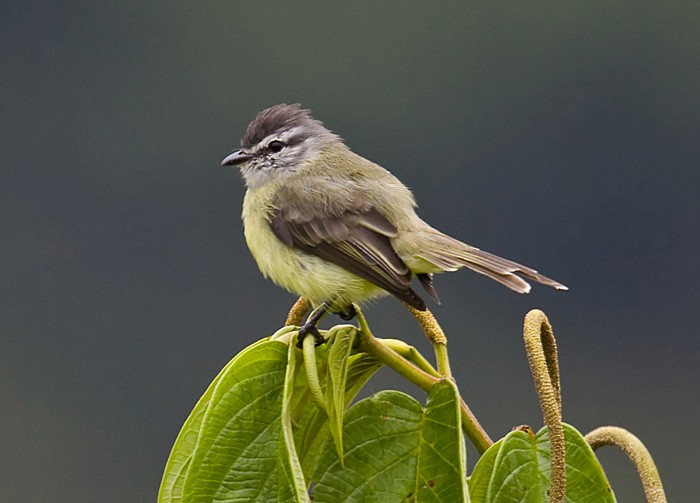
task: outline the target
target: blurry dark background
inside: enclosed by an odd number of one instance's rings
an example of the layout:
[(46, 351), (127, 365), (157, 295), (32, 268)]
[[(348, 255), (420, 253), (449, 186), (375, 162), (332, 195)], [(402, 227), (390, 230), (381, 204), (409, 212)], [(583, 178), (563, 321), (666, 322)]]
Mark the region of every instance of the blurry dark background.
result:
[[(697, 471), (700, 359), (699, 323), (700, 11), (697, 2), (505, 2), (496, 6), (417, 2), (348, 3), (306, 2), (50, 2), (5, 2), (0, 9), (0, 107), (0, 501), (105, 502), (154, 501), (169, 449), (190, 409), (218, 370), (240, 349), (279, 328), (294, 298), (261, 277), (243, 241), (239, 214), (244, 187), (236, 170), (219, 167), (257, 111), (278, 102), (302, 102), (359, 153), (390, 169), (415, 191), (421, 216), (442, 230), (489, 251), (526, 263), (570, 286), (566, 294), (535, 286), (529, 296), (520, 296), (468, 270), (436, 279), (443, 303), (433, 309), (448, 334), (455, 373), (465, 398), (494, 438), (525, 422), (538, 429), (542, 422), (521, 341), (522, 317), (535, 306), (549, 314), (560, 348), (565, 419), (584, 432), (605, 423), (627, 427), (646, 443), (658, 464), (670, 501), (694, 501)], [(396, 301), (387, 298), (365, 311), (377, 335), (404, 338), (429, 356), (431, 350), (411, 318)], [(621, 502), (643, 500), (634, 469), (621, 452), (606, 447), (598, 452)], [(370, 390), (406, 385), (386, 370), (370, 383)]]

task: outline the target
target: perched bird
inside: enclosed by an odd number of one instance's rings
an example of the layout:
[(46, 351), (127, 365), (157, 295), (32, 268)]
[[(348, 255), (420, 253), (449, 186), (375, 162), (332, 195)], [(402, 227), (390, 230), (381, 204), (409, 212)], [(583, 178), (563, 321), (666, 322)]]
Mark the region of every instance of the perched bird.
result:
[(340, 138), (298, 105), (280, 104), (261, 111), (248, 126), (239, 148), (222, 160), (224, 166), (238, 165), (247, 186), (242, 213), (246, 241), (263, 275), (289, 291), (307, 298), (315, 308), (300, 329), (300, 341), (308, 334), (313, 335), (318, 343), (323, 341), (315, 326), (326, 311), (338, 313), (347, 320), (354, 315), (353, 304), (384, 295), (391, 294), (418, 310), (426, 310), (426, 304), (411, 286), (415, 276), (429, 296), (439, 302), (433, 283), (433, 274), (457, 270), (466, 267), (492, 278), (519, 293), (528, 293), (531, 286), (517, 274), (559, 290), (567, 290), (565, 286), (540, 274), (535, 270), (463, 243), (435, 229), (418, 217), (415, 211), (416, 203), (410, 190), (387, 170), (350, 150)]

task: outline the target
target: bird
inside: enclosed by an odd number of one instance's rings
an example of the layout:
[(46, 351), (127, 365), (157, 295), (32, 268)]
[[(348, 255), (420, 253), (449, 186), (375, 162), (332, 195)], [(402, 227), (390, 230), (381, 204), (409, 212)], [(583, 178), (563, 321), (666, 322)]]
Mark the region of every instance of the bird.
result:
[(441, 302), (432, 281), (435, 274), (466, 268), (487, 276), (518, 293), (529, 293), (531, 286), (523, 277), (558, 290), (567, 290), (566, 286), (537, 272), (531, 268), (474, 247), (435, 229), (417, 215), (415, 198), (410, 190), (388, 170), (352, 151), (342, 139), (298, 104), (278, 104), (259, 112), (249, 124), (238, 148), (223, 159), (222, 166), (238, 166), (246, 186), (242, 214), (245, 240), (262, 274), (286, 290), (310, 300), (313, 310), (299, 330), (299, 345), (306, 335), (312, 335), (318, 345), (324, 341), (315, 325), (328, 312), (337, 313), (344, 319), (351, 319), (356, 313), (354, 306), (389, 294), (419, 311), (427, 310), (426, 303), (413, 287), (414, 279), (435, 302)]

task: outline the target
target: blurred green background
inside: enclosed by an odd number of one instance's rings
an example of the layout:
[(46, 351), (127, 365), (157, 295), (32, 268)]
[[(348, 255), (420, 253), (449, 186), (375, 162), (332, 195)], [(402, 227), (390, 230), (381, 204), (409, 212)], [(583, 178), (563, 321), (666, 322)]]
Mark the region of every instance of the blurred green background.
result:
[[(293, 298), (261, 277), (244, 244), (239, 215), (244, 187), (236, 171), (219, 167), (257, 111), (278, 102), (302, 102), (359, 153), (390, 169), (415, 191), (421, 216), (440, 229), (484, 249), (528, 264), (571, 287), (566, 294), (539, 287), (522, 297), (468, 270), (436, 279), (443, 303), (433, 309), (448, 334), (456, 378), (466, 399), (491, 435), (499, 438), (517, 424), (542, 425), (521, 339), (522, 317), (533, 306), (545, 310), (553, 323), (560, 350), (565, 419), (585, 432), (604, 423), (627, 427), (645, 442), (657, 461), (670, 501), (696, 500), (700, 368), (699, 307), (700, 71), (700, 8), (698, 2), (361, 2), (28, 2), (5, 2), (0, 8), (1, 102), (0, 169), (0, 502), (154, 502), (164, 462), (180, 426), (207, 384), (234, 353), (280, 326)], [(407, 312), (394, 300), (383, 300), (365, 311), (377, 335), (404, 338), (429, 355), (431, 350)], [(622, 454), (609, 447), (599, 452), (620, 502), (643, 500), (634, 469)], [(372, 390), (404, 385), (388, 371), (369, 383)]]

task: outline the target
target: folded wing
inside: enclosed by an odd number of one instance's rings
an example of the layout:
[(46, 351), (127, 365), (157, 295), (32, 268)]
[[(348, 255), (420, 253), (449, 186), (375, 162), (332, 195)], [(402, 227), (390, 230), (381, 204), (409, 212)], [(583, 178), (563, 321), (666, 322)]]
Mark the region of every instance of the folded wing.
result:
[(273, 210), (270, 221), (272, 232), (285, 244), (321, 258), (335, 264), (356, 275), (382, 288), (417, 309), (425, 310), (425, 304), (410, 286), (412, 273), (393, 248), (391, 241), (397, 234), (396, 228), (381, 214), (368, 203), (363, 203), (360, 199), (342, 211), (314, 211), (312, 207), (301, 211), (288, 201), (279, 209)]

